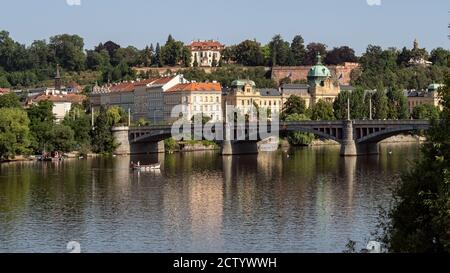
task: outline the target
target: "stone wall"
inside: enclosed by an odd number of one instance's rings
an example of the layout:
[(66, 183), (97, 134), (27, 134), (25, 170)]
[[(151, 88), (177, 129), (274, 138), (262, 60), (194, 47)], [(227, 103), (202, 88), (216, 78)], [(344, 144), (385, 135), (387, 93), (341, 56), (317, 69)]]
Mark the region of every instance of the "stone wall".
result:
[[(308, 73), (312, 66), (293, 66), (291, 67), (272, 67), (272, 79), (278, 82), (282, 79), (290, 76), (292, 82), (297, 81), (306, 81)], [(344, 63), (344, 65), (332, 66), (327, 66), (330, 70), (334, 76), (339, 77), (342, 73), (342, 77), (339, 82), (344, 85), (349, 85), (351, 79), (350, 77), (353, 70), (359, 67), (359, 63)]]

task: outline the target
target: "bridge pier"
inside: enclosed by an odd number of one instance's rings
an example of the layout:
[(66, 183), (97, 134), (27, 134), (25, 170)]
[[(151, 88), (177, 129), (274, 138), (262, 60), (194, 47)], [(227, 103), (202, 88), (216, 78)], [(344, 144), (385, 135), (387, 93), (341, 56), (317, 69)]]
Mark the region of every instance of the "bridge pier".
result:
[(258, 154), (258, 148), (257, 141), (235, 141), (225, 140), (222, 142), (221, 149), (221, 154), (224, 156), (236, 155), (245, 154)]
[(165, 153), (164, 141), (160, 141), (140, 143), (134, 143), (130, 140), (129, 131), (129, 127), (115, 127), (112, 131), (113, 135), (116, 139), (117, 143), (120, 145), (115, 149), (114, 154), (119, 155), (147, 154), (160, 153)]
[(353, 136), (353, 122), (349, 120), (344, 122), (343, 131), (343, 139), (341, 143), (341, 150), (340, 152), (341, 156), (357, 156), (358, 154), (358, 150), (356, 146), (356, 143)]

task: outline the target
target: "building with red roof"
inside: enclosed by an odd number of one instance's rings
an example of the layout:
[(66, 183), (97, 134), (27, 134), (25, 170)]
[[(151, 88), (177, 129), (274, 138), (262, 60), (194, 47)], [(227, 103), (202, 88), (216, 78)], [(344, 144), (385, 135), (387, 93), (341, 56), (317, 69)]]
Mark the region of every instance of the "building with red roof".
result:
[(165, 120), (172, 122), (179, 119), (179, 114), (181, 113), (172, 112), (177, 109), (176, 106), (182, 106), (183, 118), (190, 120), (193, 116), (202, 115), (210, 117), (212, 121), (220, 121), (222, 118), (221, 101), (222, 103), (222, 88), (220, 83), (214, 82), (196, 83), (198, 82), (189, 82), (175, 85), (164, 93), (164, 104), (165, 108), (164, 112), (165, 116)]
[(192, 53), (191, 66), (208, 67), (213, 67), (218, 65), (221, 59), (223, 50), (226, 49), (224, 45), (217, 41), (211, 40), (206, 41), (204, 40), (198, 40), (192, 42), (189, 46)]

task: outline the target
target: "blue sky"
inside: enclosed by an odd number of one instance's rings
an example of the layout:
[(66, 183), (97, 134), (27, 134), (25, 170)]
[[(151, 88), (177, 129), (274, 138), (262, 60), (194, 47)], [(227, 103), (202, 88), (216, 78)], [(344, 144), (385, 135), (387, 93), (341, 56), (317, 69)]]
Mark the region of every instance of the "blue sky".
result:
[[(23, 43), (28, 44), (37, 39), (46, 39), (53, 35), (63, 33), (78, 34), (85, 38), (86, 48), (91, 48), (101, 42), (112, 40), (124, 46), (131, 45), (141, 48), (148, 44), (159, 42), (164, 43), (169, 33), (179, 40), (189, 42), (194, 39), (218, 39), (228, 45), (255, 38), (262, 43), (267, 43), (273, 35), (279, 33), (287, 40), (292, 40), (294, 35), (301, 34), (307, 43), (314, 41), (322, 42), (331, 47), (343, 45), (351, 46), (359, 53), (363, 52), (369, 43), (387, 47), (394, 46), (400, 48), (404, 46), (412, 47), (413, 38), (418, 38), (421, 46), (430, 49), (440, 46), (448, 49), (450, 42), (446, 36), (450, 33), (446, 26), (450, 23), (450, 0), (382, 0), (380, 5), (369, 6), (367, 1), (377, 2), (381, 0), (310, 0), (180, 0), (163, 1), (147, 0), (1, 0), (0, 29), (8, 30), (13, 38)], [(81, 5), (69, 6), (66, 1), (81, 1)]]

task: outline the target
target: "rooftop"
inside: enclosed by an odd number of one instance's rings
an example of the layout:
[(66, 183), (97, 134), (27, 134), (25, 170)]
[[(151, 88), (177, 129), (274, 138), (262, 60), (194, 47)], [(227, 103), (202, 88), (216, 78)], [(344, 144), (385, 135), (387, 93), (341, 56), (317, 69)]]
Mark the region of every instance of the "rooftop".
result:
[(167, 92), (190, 91), (188, 92), (197, 91), (212, 91), (221, 92), (222, 90), (220, 83), (185, 83), (183, 84), (179, 84), (169, 89)]
[(62, 95), (64, 94), (58, 95), (47, 95), (43, 94), (36, 96), (33, 100), (32, 98), (33, 102), (50, 101), (55, 103), (56, 102), (64, 102), (77, 103), (81, 103), (86, 99), (85, 95), (74, 94), (70, 94)]

